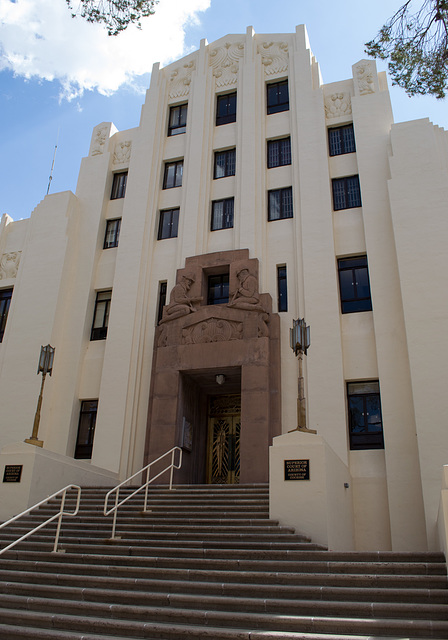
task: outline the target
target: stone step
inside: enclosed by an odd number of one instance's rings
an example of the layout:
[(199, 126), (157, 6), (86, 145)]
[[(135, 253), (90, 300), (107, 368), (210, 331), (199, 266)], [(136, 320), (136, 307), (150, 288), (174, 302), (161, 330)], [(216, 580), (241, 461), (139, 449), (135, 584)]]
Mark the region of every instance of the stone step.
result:
[[(25, 599), (10, 596), (7, 602), (0, 599), (0, 624), (27, 625), (33, 624), (38, 627), (47, 627), (70, 631), (86, 631), (126, 637), (137, 637), (142, 633), (146, 637), (162, 638), (165, 633), (175, 625), (189, 625), (191, 637), (198, 638), (202, 628), (207, 626), (237, 629), (256, 629), (265, 631), (286, 632), (340, 633), (349, 634), (405, 635), (409, 634), (415, 637), (434, 638), (446, 638), (448, 634), (448, 622), (441, 620), (412, 619), (410, 615), (400, 620), (390, 617), (381, 618), (376, 613), (387, 609), (372, 606), (367, 617), (349, 617), (336, 615), (326, 617), (319, 615), (282, 615), (267, 613), (216, 611), (176, 608), (168, 606), (146, 607), (117, 604), (106, 604), (52, 600), (38, 597)], [(11, 608), (12, 600), (16, 600), (16, 606), (24, 608)], [(56, 609), (70, 612), (68, 613), (52, 613)]]

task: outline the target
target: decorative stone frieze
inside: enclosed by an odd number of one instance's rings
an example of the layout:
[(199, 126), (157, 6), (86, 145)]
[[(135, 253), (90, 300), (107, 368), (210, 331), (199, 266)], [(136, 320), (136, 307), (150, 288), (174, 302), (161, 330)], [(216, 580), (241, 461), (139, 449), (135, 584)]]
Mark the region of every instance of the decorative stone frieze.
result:
[(238, 43), (227, 43), (221, 47), (214, 49), (210, 52), (209, 63), (212, 68), (216, 83), (216, 87), (224, 87), (236, 84), (239, 66), (239, 61), (244, 53), (244, 45), (242, 42)]
[(377, 89), (376, 67), (373, 61), (366, 60), (362, 60), (353, 66), (355, 88), (355, 92), (360, 95), (364, 95), (374, 93)]
[(129, 162), (131, 153), (132, 142), (128, 140), (128, 141), (121, 142), (116, 145), (113, 158), (113, 164), (125, 164)]
[(288, 67), (289, 59), (288, 43), (284, 42), (265, 42), (258, 46), (258, 52), (261, 56), (265, 71), (265, 75), (269, 76), (287, 71)]
[(238, 322), (212, 317), (182, 330), (182, 344), (195, 344), (217, 342), (242, 339), (243, 331), (243, 326), (242, 322)]
[(92, 156), (99, 155), (103, 153), (108, 134), (108, 127), (105, 125), (100, 125), (94, 129), (91, 147), (90, 155)]
[(325, 97), (325, 111), (327, 119), (350, 115), (352, 114), (351, 99), (351, 95), (347, 92), (336, 92)]
[(3, 254), (0, 263), (0, 280), (5, 279), (15, 278), (17, 275), (19, 265), (21, 256), (21, 251), (16, 251)]
[(192, 74), (196, 67), (196, 62), (193, 60), (188, 63), (175, 69), (171, 74), (169, 81), (169, 88), (168, 92), (170, 98), (176, 98), (188, 95), (192, 78)]

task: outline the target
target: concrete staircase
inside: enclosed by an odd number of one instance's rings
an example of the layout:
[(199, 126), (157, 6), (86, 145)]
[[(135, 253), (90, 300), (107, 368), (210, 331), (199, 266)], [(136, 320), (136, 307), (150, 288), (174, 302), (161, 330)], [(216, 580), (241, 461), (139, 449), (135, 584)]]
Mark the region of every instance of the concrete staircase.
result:
[[(446, 568), (442, 553), (331, 552), (269, 519), (267, 485), (238, 486), (177, 486), (173, 492), (160, 487), (150, 491), (150, 514), (141, 514), (142, 499), (136, 498), (119, 511), (117, 531), (121, 539), (110, 542), (111, 520), (101, 514), (106, 489), (83, 489), (80, 515), (64, 519), (60, 544), (65, 553), (52, 553), (54, 526), (50, 525), (0, 558), (0, 640), (27, 639), (104, 640), (138, 638), (153, 640), (353, 640), (371, 638), (448, 638), (448, 594)], [(27, 530), (55, 508), (49, 505), (0, 533), (1, 548)]]

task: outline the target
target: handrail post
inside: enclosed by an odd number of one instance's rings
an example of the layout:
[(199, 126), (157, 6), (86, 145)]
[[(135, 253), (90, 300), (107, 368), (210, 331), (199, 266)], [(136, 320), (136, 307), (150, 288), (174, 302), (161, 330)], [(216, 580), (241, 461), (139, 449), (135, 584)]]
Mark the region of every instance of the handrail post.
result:
[(115, 506), (113, 519), (112, 534), (111, 539), (115, 539), (116, 521), (117, 517), (118, 505), (119, 489), (117, 489), (115, 501)]
[(174, 462), (175, 450), (173, 449), (171, 457), (171, 461), (170, 480), (170, 484), (169, 489), (172, 490), (173, 477), (174, 469)]
[(60, 509), (55, 539), (53, 550), (53, 553), (57, 552), (60, 531), (62, 522), (62, 518), (65, 504), (65, 501), (67, 489), (64, 489), (64, 491), (61, 497), (61, 500)]
[(144, 502), (143, 512), (145, 512), (147, 511), (147, 504), (148, 492), (149, 484), (150, 470), (148, 467), (146, 470), (145, 495), (144, 500)]

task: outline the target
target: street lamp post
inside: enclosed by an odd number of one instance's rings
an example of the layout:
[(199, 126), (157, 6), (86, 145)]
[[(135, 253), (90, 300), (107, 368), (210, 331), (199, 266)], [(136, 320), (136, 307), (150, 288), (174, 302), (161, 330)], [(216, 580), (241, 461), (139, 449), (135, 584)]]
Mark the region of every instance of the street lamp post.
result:
[(25, 440), (25, 442), (36, 446), (43, 447), (43, 441), (38, 439), (38, 431), (40, 422), (42, 401), (43, 399), (43, 391), (47, 372), (51, 377), (52, 373), (55, 349), (49, 345), (41, 346), (41, 349), (38, 367), (37, 374), (42, 373), (42, 382), (35, 415), (32, 434), (30, 438)]
[(310, 344), (310, 327), (306, 325), (304, 318), (293, 321), (293, 326), (290, 330), (290, 345), (299, 362), (298, 390), (297, 407), (297, 427), (289, 432), (298, 431), (316, 434), (317, 430), (308, 429), (306, 425), (306, 403), (303, 373), (303, 355), (306, 354)]

